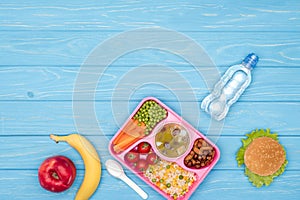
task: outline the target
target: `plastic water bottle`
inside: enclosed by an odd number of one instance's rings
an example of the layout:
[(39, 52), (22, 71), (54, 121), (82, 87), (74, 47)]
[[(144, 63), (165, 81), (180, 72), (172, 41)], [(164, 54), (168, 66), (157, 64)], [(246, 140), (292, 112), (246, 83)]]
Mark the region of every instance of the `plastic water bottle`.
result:
[(237, 101), (240, 96), (249, 85), (251, 82), (251, 71), (256, 65), (258, 61), (258, 56), (252, 53), (245, 58), (241, 64), (231, 66), (225, 73), (217, 84), (216, 84), (212, 93), (205, 97), (201, 104), (201, 109), (202, 109), (209, 114), (215, 119), (219, 121), (225, 118), (228, 112), (231, 105)]

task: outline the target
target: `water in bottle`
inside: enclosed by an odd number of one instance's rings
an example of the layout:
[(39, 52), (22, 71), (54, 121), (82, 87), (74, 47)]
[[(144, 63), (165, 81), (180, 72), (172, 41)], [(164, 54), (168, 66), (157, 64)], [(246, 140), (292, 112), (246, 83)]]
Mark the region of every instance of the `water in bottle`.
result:
[(232, 66), (228, 69), (219, 81), (215, 86), (213, 91), (202, 101), (201, 107), (204, 111), (208, 113), (215, 119), (219, 121), (225, 118), (231, 105), (237, 101), (240, 96), (249, 85), (251, 81), (251, 71), (256, 65), (258, 61), (258, 56), (252, 53), (245, 58), (241, 64)]

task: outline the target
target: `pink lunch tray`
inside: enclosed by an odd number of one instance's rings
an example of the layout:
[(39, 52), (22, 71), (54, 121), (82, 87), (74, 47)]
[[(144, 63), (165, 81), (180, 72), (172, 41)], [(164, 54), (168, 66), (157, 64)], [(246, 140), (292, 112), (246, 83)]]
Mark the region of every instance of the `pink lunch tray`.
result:
[[(197, 130), (184, 120), (167, 106), (157, 99), (152, 97), (147, 98), (143, 99), (128, 119), (111, 140), (109, 144), (109, 150), (112, 156), (134, 173), (141, 179), (167, 199), (177, 199), (184, 200), (188, 199), (204, 179), (215, 165), (218, 161), (220, 157), (220, 152), (217, 146), (213, 143)], [(188, 191), (182, 196), (175, 198), (171, 196), (157, 186), (148, 179), (143, 173), (139, 173), (130, 166), (129, 163), (124, 160), (124, 156), (130, 151), (132, 151), (140, 142), (146, 142), (150, 144), (152, 148), (151, 151), (155, 152), (160, 159), (175, 163), (185, 170), (193, 173), (196, 177), (196, 179), (188, 189)], [(122, 152), (116, 153), (113, 148), (114, 144), (113, 143), (114, 139), (119, 135), (126, 125), (132, 119), (146, 101), (153, 101), (155, 102), (167, 111), (166, 117), (156, 124), (149, 134), (139, 139)], [(189, 146), (187, 150), (180, 156), (176, 158), (171, 158), (167, 157), (160, 153), (155, 144), (155, 136), (162, 126), (167, 123), (175, 123), (179, 124), (187, 130), (189, 137)], [(212, 147), (216, 151), (212, 159), (212, 160), (208, 166), (202, 167), (200, 169), (192, 168), (187, 167), (184, 162), (185, 157), (189, 154), (193, 147), (195, 140), (199, 139), (201, 138)]]

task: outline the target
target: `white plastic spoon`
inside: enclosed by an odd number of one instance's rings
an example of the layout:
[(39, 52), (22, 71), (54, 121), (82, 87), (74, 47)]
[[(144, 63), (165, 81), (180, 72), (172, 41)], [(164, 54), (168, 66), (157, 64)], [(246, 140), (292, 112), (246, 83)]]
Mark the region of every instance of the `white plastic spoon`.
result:
[(121, 165), (116, 161), (114, 160), (107, 160), (105, 164), (106, 168), (109, 173), (110, 174), (115, 177), (120, 179), (126, 183), (134, 190), (144, 199), (146, 199), (148, 198), (148, 194), (146, 193), (137, 185), (130, 179), (126, 176)]

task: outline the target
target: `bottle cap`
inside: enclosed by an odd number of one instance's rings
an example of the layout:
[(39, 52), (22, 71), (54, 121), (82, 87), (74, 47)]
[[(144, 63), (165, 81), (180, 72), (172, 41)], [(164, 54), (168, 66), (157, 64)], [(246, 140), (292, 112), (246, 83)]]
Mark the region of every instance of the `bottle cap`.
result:
[(253, 53), (251, 53), (246, 57), (245, 58), (242, 63), (244, 66), (250, 69), (254, 68), (256, 65), (259, 59), (259, 57)]

